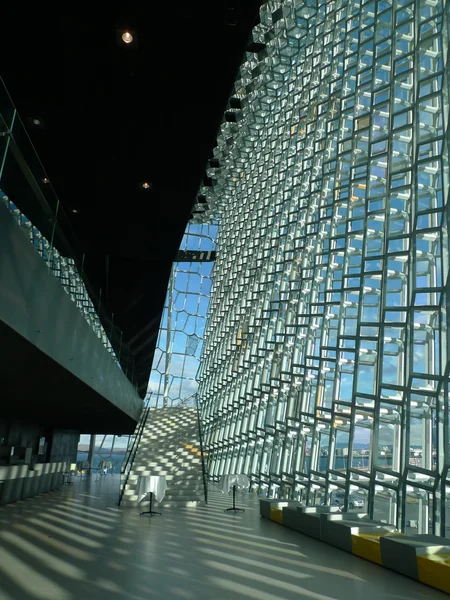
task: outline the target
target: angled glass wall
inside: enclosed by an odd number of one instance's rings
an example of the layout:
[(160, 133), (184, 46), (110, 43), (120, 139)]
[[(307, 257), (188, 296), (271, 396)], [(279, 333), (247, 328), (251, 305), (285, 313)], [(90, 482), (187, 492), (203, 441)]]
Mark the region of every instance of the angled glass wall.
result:
[(252, 52), (245, 54), (207, 175), (215, 182), (204, 214), (194, 214), (196, 223), (220, 216), (214, 279), (199, 376), (199, 392), (211, 475), (215, 480), (225, 473), (242, 472), (250, 475), (253, 487), (270, 496), (300, 499), (312, 505), (341, 499), (346, 509), (363, 505), (373, 517), (396, 523), (402, 530), (450, 535), (449, 413), (448, 307), (449, 79), (448, 50), (450, 3), (444, 0), (289, 0), (266, 3), (261, 10), (261, 23), (254, 29)]
[(173, 264), (156, 347), (148, 389), (150, 407), (196, 406), (196, 396), (198, 385), (196, 379), (202, 346), (211, 286), (211, 275), (216, 244), (217, 226), (209, 224), (189, 224), (184, 235), (177, 258)]

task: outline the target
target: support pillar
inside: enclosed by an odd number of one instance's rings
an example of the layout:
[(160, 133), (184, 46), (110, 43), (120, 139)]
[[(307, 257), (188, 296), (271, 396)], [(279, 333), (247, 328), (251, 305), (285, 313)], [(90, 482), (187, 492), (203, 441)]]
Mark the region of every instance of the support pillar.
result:
[(93, 467), (94, 458), (95, 450), (96, 435), (95, 434), (91, 434), (89, 449), (88, 457), (89, 469), (88, 467), (89, 474), (91, 474)]

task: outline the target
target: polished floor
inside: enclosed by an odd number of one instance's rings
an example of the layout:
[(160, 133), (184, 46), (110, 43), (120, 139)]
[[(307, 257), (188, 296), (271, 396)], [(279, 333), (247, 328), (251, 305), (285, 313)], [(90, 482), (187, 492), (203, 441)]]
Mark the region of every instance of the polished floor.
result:
[(0, 600), (149, 600), (153, 599), (220, 600), (346, 600), (350, 598), (369, 600), (442, 600), (446, 595), (316, 541), (300, 535), (259, 517), (257, 498), (243, 493), (238, 495), (238, 505), (245, 507), (246, 513), (223, 513), (232, 501), (212, 487), (209, 506), (190, 509), (161, 509), (162, 517), (140, 517), (138, 509), (117, 509), (118, 478), (105, 476), (100, 482), (93, 477), (53, 493), (0, 508)]

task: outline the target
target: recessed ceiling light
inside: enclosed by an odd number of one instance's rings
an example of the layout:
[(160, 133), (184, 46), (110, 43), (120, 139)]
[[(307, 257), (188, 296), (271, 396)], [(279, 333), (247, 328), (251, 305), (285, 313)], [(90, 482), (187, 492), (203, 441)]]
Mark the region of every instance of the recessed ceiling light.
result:
[(75, 208), (70, 211), (74, 214), (79, 214), (79, 210)]
[(41, 181), (45, 184), (49, 183), (50, 181), (47, 177), (43, 177)]
[(149, 182), (145, 181), (140, 184), (141, 189), (148, 190), (152, 188), (152, 184)]
[(133, 41), (133, 37), (131, 33), (127, 31), (123, 33), (121, 37), (124, 43), (129, 44)]
[(41, 120), (37, 118), (33, 118), (35, 119), (32, 119), (32, 123), (37, 126), (41, 125)]

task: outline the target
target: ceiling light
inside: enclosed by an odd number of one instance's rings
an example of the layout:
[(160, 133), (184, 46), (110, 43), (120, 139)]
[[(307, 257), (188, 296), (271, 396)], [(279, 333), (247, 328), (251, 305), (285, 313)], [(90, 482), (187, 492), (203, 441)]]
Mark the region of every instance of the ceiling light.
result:
[(33, 118), (35, 119), (32, 119), (32, 123), (37, 126), (41, 125), (41, 120), (37, 118)]
[(71, 212), (74, 214), (79, 214), (79, 213), (78, 209), (74, 208)]
[(140, 184), (141, 189), (148, 190), (152, 188), (152, 184), (149, 182), (145, 181)]
[(129, 44), (133, 41), (133, 37), (131, 33), (127, 31), (123, 33), (121, 37), (124, 43)]
[(50, 180), (46, 177), (45, 177), (41, 179), (42, 183), (46, 184), (50, 182)]

